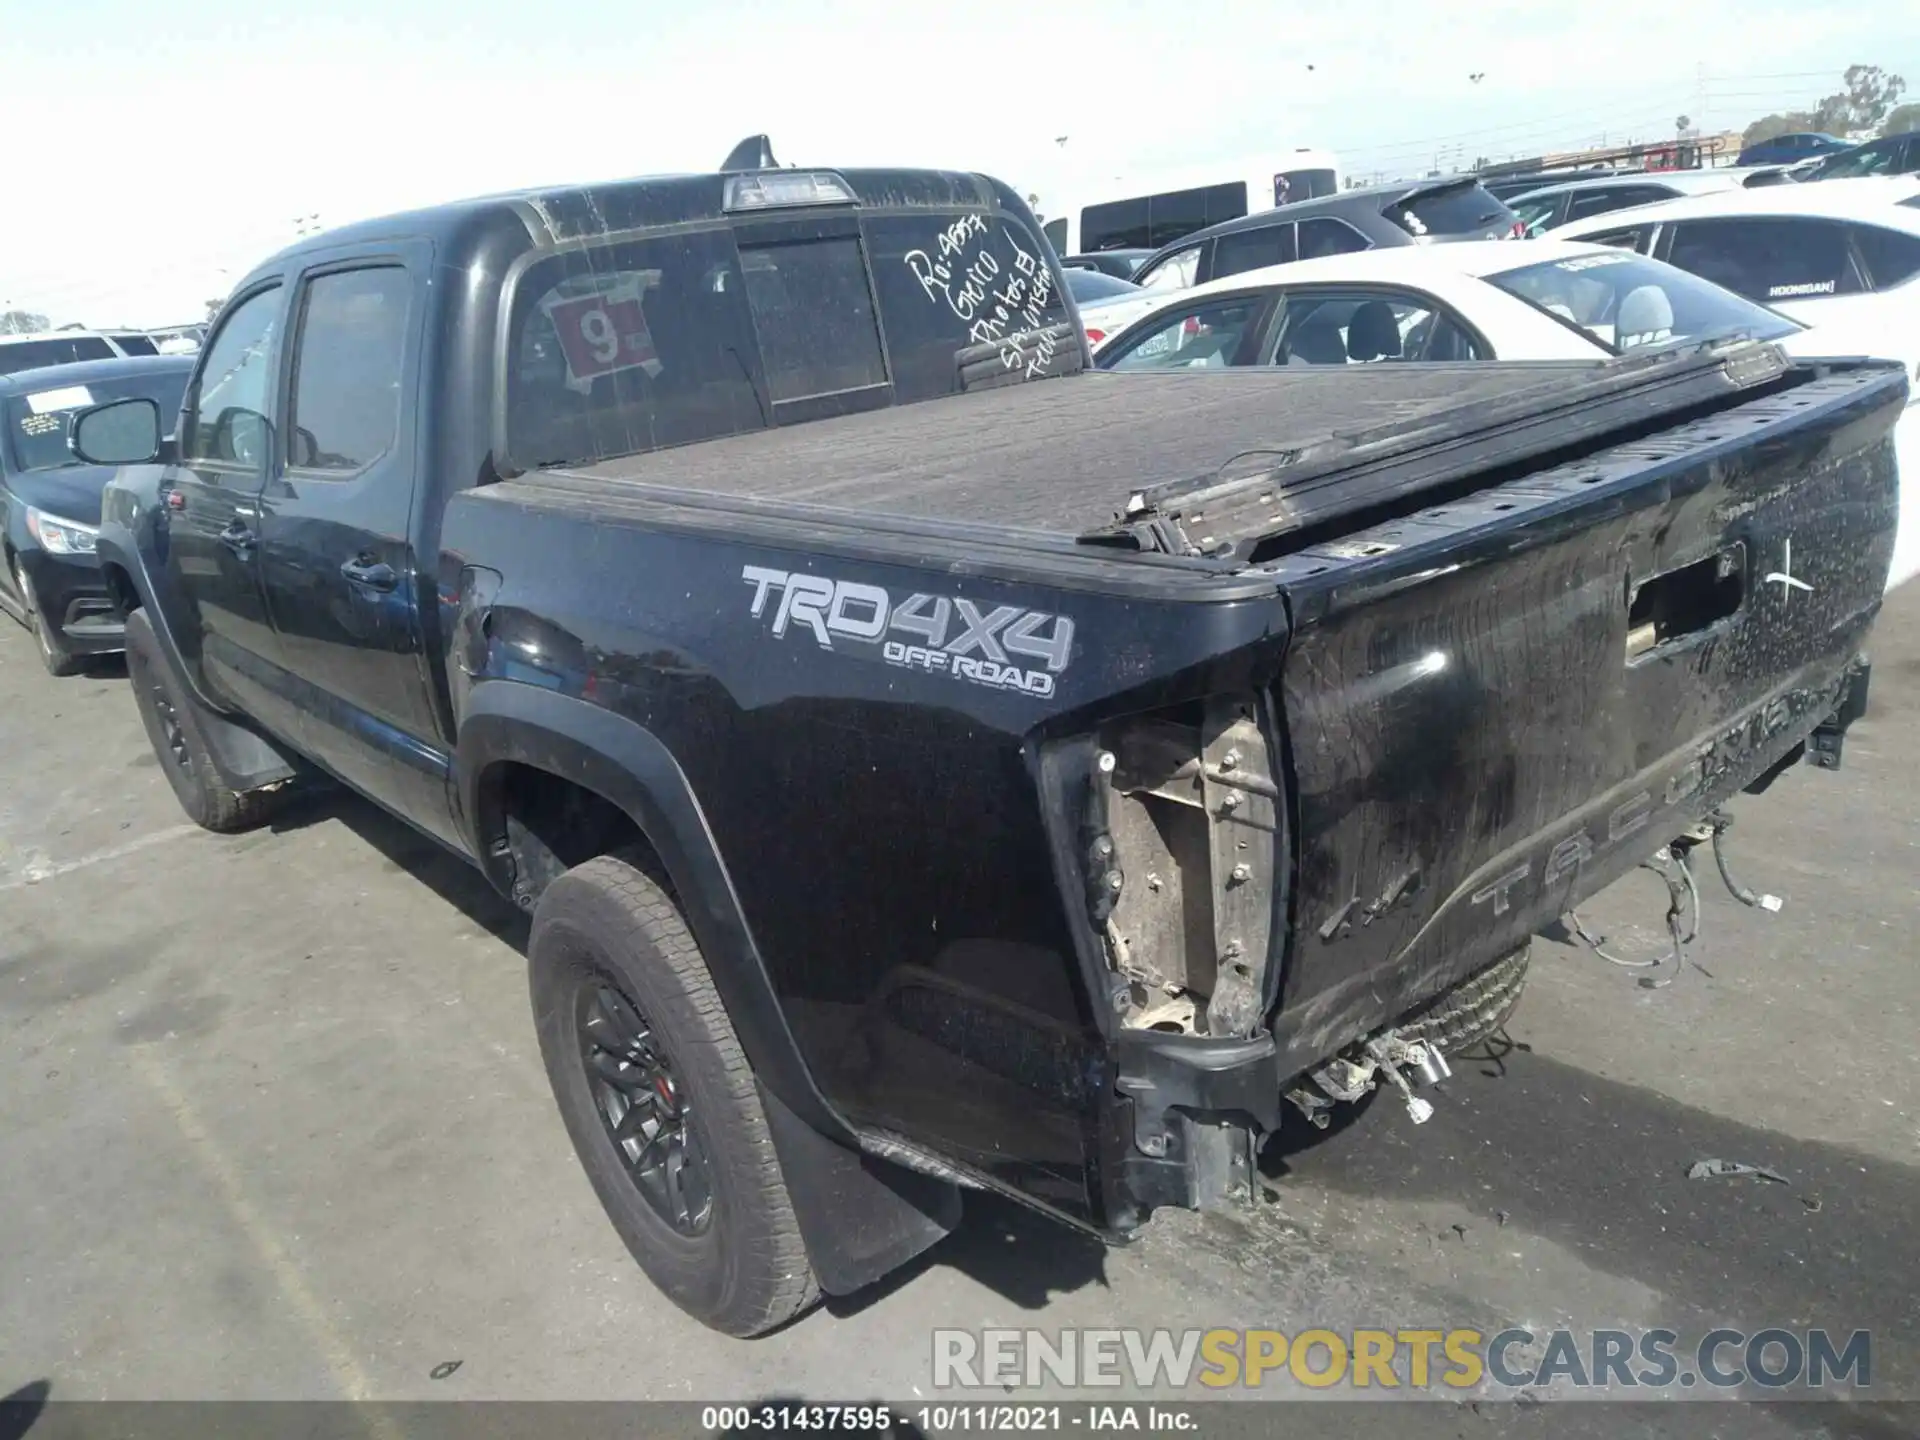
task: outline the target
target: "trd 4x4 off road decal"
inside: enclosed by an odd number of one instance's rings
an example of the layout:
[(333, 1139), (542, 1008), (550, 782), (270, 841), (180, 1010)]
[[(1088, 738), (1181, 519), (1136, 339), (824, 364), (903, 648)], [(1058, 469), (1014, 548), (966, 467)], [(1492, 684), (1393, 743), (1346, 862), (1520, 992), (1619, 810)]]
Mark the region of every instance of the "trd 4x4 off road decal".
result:
[[(948, 674), (968, 682), (1045, 697), (1053, 695), (1056, 675), (1068, 668), (1075, 626), (1069, 617), (1005, 605), (981, 607), (966, 599), (916, 592), (897, 602), (880, 586), (748, 565), (741, 578), (753, 588), (750, 614), (760, 619), (772, 608), (772, 634), (785, 637), (791, 628), (810, 634), (820, 647), (831, 651), (844, 645), (895, 666)], [(1042, 668), (1025, 668), (1012, 657), (1042, 662)]]

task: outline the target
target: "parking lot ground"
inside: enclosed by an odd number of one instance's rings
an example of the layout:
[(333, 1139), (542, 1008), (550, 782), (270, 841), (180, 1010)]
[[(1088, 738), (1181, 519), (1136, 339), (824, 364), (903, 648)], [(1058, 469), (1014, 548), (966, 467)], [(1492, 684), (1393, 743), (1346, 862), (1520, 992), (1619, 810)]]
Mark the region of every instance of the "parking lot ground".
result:
[[(659, 1299), (604, 1222), (548, 1098), (527, 1010), (518, 918), (458, 862), (356, 797), (323, 797), (259, 834), (219, 839), (184, 825), (114, 669), (59, 683), (42, 674), (26, 635), (0, 624), (0, 1393), (43, 1381), (55, 1399), (931, 1399), (931, 1328), (1067, 1327), (1662, 1326), (1693, 1334), (1717, 1324), (1873, 1330), (1875, 1397), (1920, 1397), (1920, 1084), (1916, 1080), (1916, 970), (1920, 957), (1920, 585), (1892, 600), (1876, 637), (1873, 702), (1833, 776), (1802, 767), (1739, 807), (1731, 844), (1747, 883), (1788, 897), (1778, 916), (1738, 908), (1706, 869), (1699, 966), (1657, 991), (1574, 946), (1543, 941), (1503, 1059), (1459, 1065), (1431, 1123), (1415, 1130), (1389, 1099), (1320, 1144), (1267, 1154), (1270, 1198), (1247, 1216), (1162, 1215), (1135, 1245), (1109, 1251), (1004, 1202), (974, 1202), (962, 1230), (891, 1282), (750, 1344), (714, 1337)], [(1541, 1407), (1431, 1405), (1395, 1419), (1400, 1434), (1905, 1434), (1912, 1414), (1859, 1406), (1730, 1413), (1712, 1406)], [(1618, 949), (1646, 954), (1660, 942), (1665, 890), (1641, 873), (1595, 900), (1584, 919)], [(1702, 1157), (1764, 1164), (1790, 1183), (1685, 1178)], [(1377, 1411), (1319, 1405), (1313, 1433), (1372, 1433)]]

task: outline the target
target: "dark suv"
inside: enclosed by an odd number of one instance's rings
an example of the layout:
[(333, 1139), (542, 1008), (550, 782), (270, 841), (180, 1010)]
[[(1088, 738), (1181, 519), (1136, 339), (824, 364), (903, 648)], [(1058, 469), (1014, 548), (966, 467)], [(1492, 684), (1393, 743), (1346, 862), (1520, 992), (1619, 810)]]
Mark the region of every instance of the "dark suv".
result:
[(1430, 182), (1355, 189), (1226, 221), (1182, 238), (1153, 255), (1135, 272), (1134, 281), (1145, 288), (1174, 290), (1271, 265), (1378, 247), (1437, 241), (1476, 240), (1519, 237), (1524, 230), (1513, 211), (1486, 191), (1476, 178), (1468, 176)]

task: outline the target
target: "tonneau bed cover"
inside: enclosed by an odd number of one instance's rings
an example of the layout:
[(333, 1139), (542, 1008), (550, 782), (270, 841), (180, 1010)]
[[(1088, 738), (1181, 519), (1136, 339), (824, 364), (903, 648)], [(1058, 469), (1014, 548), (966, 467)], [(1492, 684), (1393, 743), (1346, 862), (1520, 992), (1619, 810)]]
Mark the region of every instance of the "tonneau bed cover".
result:
[[(1551, 415), (1534, 450), (1565, 448), (1571, 415), (1587, 414), (1613, 428), (1648, 422), (1777, 375), (1782, 363), (1770, 346), (1740, 346), (1627, 361), (1302, 367), (1138, 374), (1094, 372), (1061, 381), (1005, 387), (545, 472), (747, 499), (1115, 538), (1116, 521), (1155, 511), (1177, 516), (1184, 498), (1249, 484), (1271, 491), (1276, 465), (1288, 469), (1283, 490), (1312, 481), (1319, 499), (1290, 522), (1301, 526), (1350, 506), (1327, 491), (1342, 469), (1445, 447), (1457, 454), (1462, 444)], [(1627, 415), (1598, 404), (1626, 400)]]

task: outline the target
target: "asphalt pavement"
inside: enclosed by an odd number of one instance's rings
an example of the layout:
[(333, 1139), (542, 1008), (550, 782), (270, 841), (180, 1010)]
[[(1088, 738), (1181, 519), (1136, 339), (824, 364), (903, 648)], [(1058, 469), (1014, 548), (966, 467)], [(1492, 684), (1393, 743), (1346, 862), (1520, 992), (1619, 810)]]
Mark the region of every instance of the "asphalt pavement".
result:
[[(1726, 1405), (1424, 1405), (1395, 1411), (1398, 1434), (1906, 1434), (1914, 1415), (1888, 1402), (1920, 1398), (1920, 1084), (1916, 1080), (1920, 889), (1920, 584), (1894, 596), (1876, 634), (1873, 698), (1836, 775), (1802, 767), (1738, 806), (1732, 848), (1746, 883), (1787, 897), (1779, 915), (1738, 907), (1707, 872), (1696, 962), (1671, 987), (1650, 991), (1577, 944), (1543, 940), (1505, 1054), (1458, 1066), (1425, 1127), (1385, 1100), (1318, 1143), (1270, 1147), (1265, 1202), (1239, 1216), (1162, 1215), (1135, 1245), (1110, 1251), (1005, 1202), (976, 1201), (962, 1230), (889, 1282), (753, 1343), (714, 1337), (658, 1298), (606, 1224), (553, 1111), (528, 1015), (518, 917), (459, 862), (356, 797), (322, 797), (252, 836), (216, 838), (185, 824), (142, 734), (122, 670), (50, 680), (25, 633), (0, 620), (0, 1395), (34, 1385), (55, 1399), (680, 1400), (930, 1400), (933, 1328), (1439, 1326), (1828, 1327), (1874, 1332), (1874, 1387), (1852, 1404), (1734, 1411)], [(1645, 955), (1661, 943), (1665, 887), (1637, 873), (1582, 911), (1612, 950)], [(1289, 1433), (1374, 1433), (1379, 1410), (1326, 1404), (1289, 1411)], [(1699, 1159), (1746, 1161), (1783, 1178), (1688, 1179)]]

